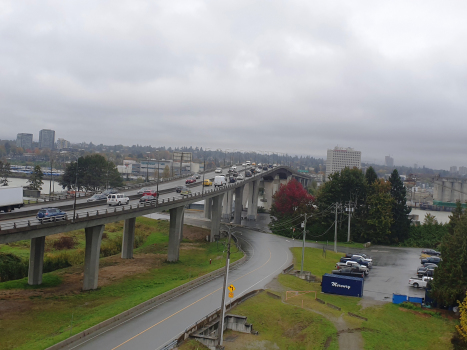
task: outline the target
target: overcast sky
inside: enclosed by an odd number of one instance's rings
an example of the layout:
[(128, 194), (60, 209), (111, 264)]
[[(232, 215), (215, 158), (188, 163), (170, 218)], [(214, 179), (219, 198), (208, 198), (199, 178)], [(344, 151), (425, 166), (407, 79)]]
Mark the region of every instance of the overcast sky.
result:
[(363, 159), (383, 163), (385, 155), (393, 155), (396, 165), (423, 165), (436, 168), (447, 168), (451, 165), (467, 165), (466, 149), (467, 143), (467, 1), (457, 1), (291, 1), (224, 1), (54, 0), (0, 0), (0, 139), (15, 139), (18, 132), (33, 133), (37, 142), (40, 128), (56, 129), (56, 136), (74, 142), (88, 142), (110, 144), (166, 146), (199, 146), (212, 148), (271, 151), (326, 157), (326, 150), (337, 145), (361, 150)]

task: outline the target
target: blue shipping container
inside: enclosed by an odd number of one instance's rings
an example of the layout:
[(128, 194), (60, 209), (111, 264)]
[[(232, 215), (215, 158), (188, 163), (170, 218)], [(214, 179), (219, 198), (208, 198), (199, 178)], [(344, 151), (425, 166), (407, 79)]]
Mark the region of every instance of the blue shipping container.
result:
[(324, 274), (322, 278), (322, 292), (326, 293), (343, 295), (361, 297), (363, 296), (363, 289), (364, 279), (356, 277), (344, 276), (332, 274)]
[(392, 302), (395, 304), (400, 304), (407, 301), (408, 299), (407, 295), (393, 294)]

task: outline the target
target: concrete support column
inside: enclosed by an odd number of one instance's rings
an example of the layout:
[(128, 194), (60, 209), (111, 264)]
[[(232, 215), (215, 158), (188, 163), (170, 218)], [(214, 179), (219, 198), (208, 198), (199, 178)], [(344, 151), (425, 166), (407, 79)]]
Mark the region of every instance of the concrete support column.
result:
[(274, 177), (273, 184), (273, 190), (272, 188), (273, 193), (275, 193), (279, 190), (280, 186), (280, 179), (279, 175), (275, 175)]
[(244, 188), (243, 193), (242, 204), (245, 209), (247, 207), (248, 199), (249, 199), (250, 185), (252, 184), (248, 183), (243, 186)]
[(264, 184), (264, 190), (263, 203), (262, 205), (266, 211), (270, 209), (272, 204), (273, 188), (273, 183), (270, 181), (265, 181)]
[(259, 190), (259, 185), (260, 181), (259, 179), (257, 180), (252, 182), (250, 186), (251, 191), (249, 200), (251, 201), (248, 208), (248, 220), (256, 220)]
[(125, 219), (124, 224), (122, 246), (121, 258), (126, 259), (132, 259), (133, 257), (133, 252), (135, 236), (135, 228), (136, 218)]
[(43, 262), (44, 256), (45, 240), (45, 236), (41, 237), (31, 239), (30, 248), (29, 268), (28, 273), (28, 285), (38, 285), (42, 284)]
[(224, 194), (223, 205), (223, 211), (222, 218), (226, 220), (230, 221), (232, 212), (233, 198), (233, 191), (229, 191)]
[(224, 195), (225, 194), (220, 194), (217, 196), (213, 197), (212, 213), (211, 224), (211, 234), (210, 241), (214, 243), (214, 236), (219, 234), (220, 230), (221, 217), (222, 207), (222, 203)]
[(93, 227), (85, 228), (85, 238), (86, 242), (85, 251), (84, 277), (83, 286), (83, 290), (89, 290), (96, 289), (98, 285), (99, 262), (100, 248), (103, 233), (105, 225), (99, 225)]
[(175, 262), (179, 260), (179, 254), (180, 242), (183, 234), (182, 230), (183, 230), (184, 205), (176, 208), (170, 209), (170, 217), (169, 238), (168, 255), (167, 262)]
[(241, 217), (242, 211), (243, 205), (242, 207), (243, 199), (244, 186), (242, 186), (235, 189), (235, 204), (234, 219), (234, 223), (237, 224), (241, 224)]
[(204, 215), (206, 219), (211, 219), (212, 211), (212, 198), (207, 198), (206, 200), (205, 198), (204, 211)]

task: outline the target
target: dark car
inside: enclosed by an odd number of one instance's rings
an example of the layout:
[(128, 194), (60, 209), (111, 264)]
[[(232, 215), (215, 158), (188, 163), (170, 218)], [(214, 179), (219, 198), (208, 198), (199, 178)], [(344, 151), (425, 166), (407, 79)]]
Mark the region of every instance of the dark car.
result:
[(230, 177), (229, 182), (231, 183), (235, 183), (236, 181), (236, 177)]
[(102, 194), (107, 196), (111, 194), (116, 194), (120, 192), (116, 189), (109, 189), (104, 191), (103, 190)]
[(269, 168), (273, 168), (273, 165), (271, 164), (268, 165)]
[(145, 195), (140, 198), (139, 202), (145, 202), (154, 201), (155, 199), (155, 197), (151, 195)]
[(341, 269), (332, 271), (332, 274), (348, 276), (364, 278), (364, 272), (362, 272), (355, 268), (343, 268)]
[(440, 257), (429, 256), (431, 257), (428, 257), (420, 260), (422, 264), (431, 263), (438, 264), (443, 261), (442, 260)]
[(268, 170), (268, 166), (263, 166), (262, 170), (263, 168), (263, 171), (267, 171)]
[(179, 193), (181, 192), (184, 187), (182, 186), (177, 186), (175, 189), (176, 192)]
[(51, 221), (66, 220), (67, 216), (66, 212), (64, 212), (57, 208), (43, 208), (38, 211), (38, 212), (36, 216), (40, 223), (43, 223), (45, 221)]
[(434, 271), (437, 266), (436, 265), (433, 265), (424, 267), (423, 266), (418, 268), (417, 270), (417, 274), (419, 277), (422, 276), (427, 276), (432, 277), (434, 273)]
[(196, 180), (193, 176), (192, 178), (188, 178), (186, 181), (186, 185), (187, 184), (195, 183), (196, 181)]
[(150, 190), (150, 189), (143, 192), (143, 196), (151, 196), (156, 198), (160, 195), (154, 190)]
[(252, 177), (252, 175), (251, 171), (246, 171), (245, 173), (245, 177)]
[(440, 256), (441, 254), (441, 253), (435, 250), (431, 249), (425, 249), (420, 253), (432, 256)]
[(200, 174), (196, 173), (198, 174), (196, 174), (193, 176), (197, 179), (200, 179)]
[(107, 199), (107, 195), (100, 193), (102, 194), (95, 194), (91, 197), (87, 199), (87, 202), (93, 202), (98, 201), (105, 200)]

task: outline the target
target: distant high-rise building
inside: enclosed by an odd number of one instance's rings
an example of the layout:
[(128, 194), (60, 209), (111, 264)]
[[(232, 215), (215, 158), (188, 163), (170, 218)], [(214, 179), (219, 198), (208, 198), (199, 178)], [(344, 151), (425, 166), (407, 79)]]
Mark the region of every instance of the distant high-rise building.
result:
[(70, 148), (70, 142), (62, 138), (58, 138), (57, 140), (56, 147), (58, 149)]
[(55, 131), (53, 130), (45, 129), (41, 129), (39, 135), (39, 148), (43, 149), (44, 148), (54, 149), (55, 141)]
[(450, 169), (450, 173), (454, 175), (455, 174), (457, 174), (457, 166), (451, 166)]
[(414, 165), (414, 169), (417, 169), (418, 168), (418, 164), (416, 162)]
[(460, 166), (459, 169), (459, 175), (467, 175), (467, 167), (463, 166)]
[(385, 156), (385, 165), (388, 167), (393, 167), (394, 165), (394, 159), (390, 156)]
[(16, 142), (16, 146), (19, 147), (23, 148), (23, 150), (32, 149), (33, 135), (34, 134), (24, 133), (18, 133), (17, 136)]
[(328, 180), (331, 173), (337, 172), (347, 167), (351, 168), (356, 167), (360, 169), (361, 167), (361, 151), (356, 151), (352, 148), (346, 148), (336, 147), (333, 149), (327, 149), (326, 174), (326, 180)]

